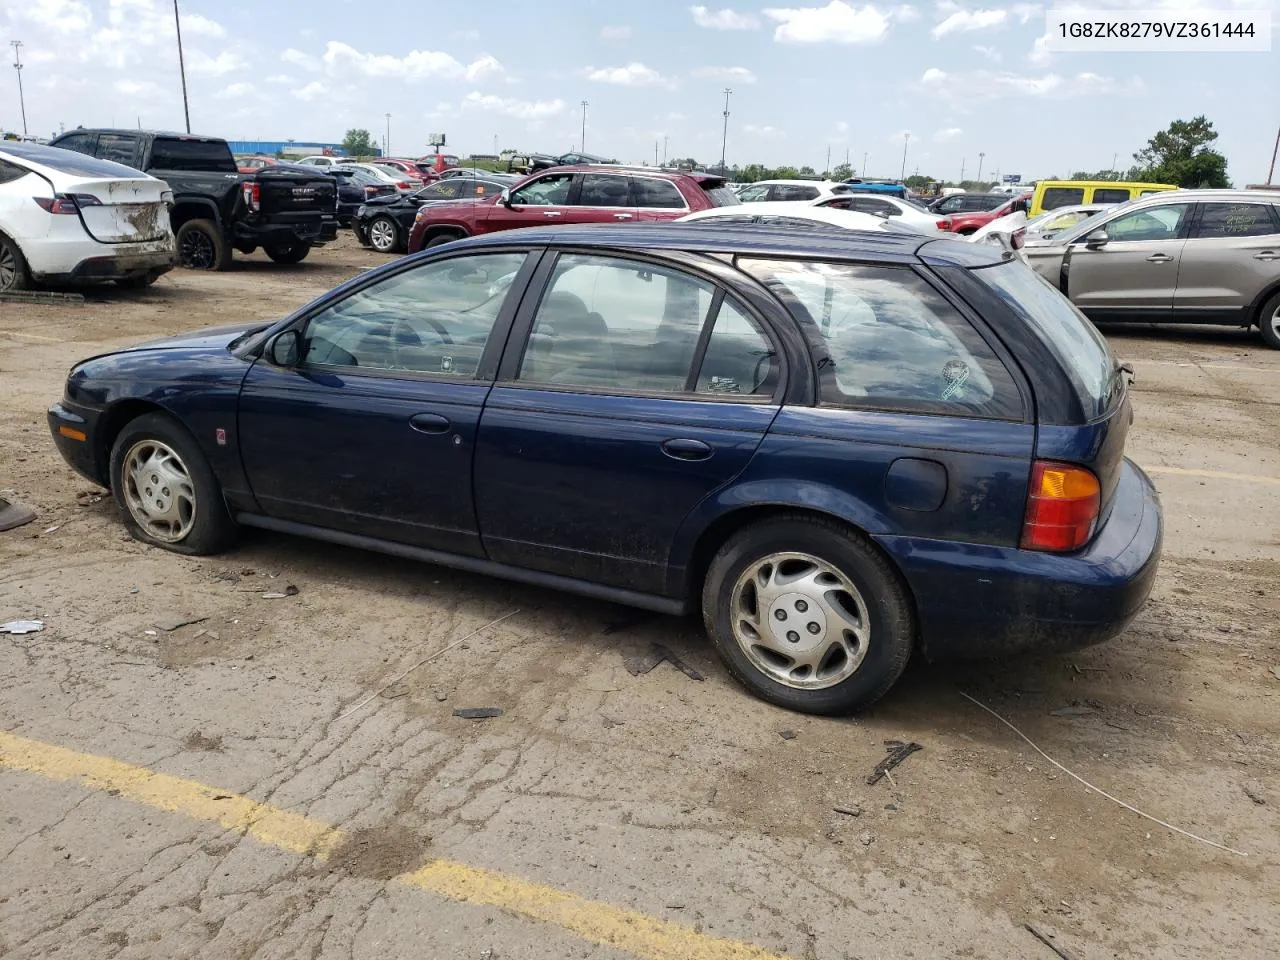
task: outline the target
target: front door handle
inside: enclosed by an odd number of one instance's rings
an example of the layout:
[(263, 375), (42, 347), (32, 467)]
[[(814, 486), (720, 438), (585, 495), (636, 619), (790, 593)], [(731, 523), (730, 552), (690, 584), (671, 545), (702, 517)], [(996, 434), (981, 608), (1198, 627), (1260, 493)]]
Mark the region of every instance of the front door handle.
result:
[(562, 213), (558, 211), (544, 211), (543, 216), (547, 218), (557, 218), (562, 216)]
[(665, 440), (661, 445), (661, 449), (666, 455), (675, 459), (690, 461), (697, 461), (709, 459), (712, 455), (713, 451), (712, 447), (704, 442), (692, 439), (678, 438)]
[(618, 213), (614, 215), (614, 219), (620, 221), (624, 221), (633, 219), (633, 215), (629, 213)]
[(419, 432), (429, 434), (442, 434), (448, 432), (451, 426), (450, 421), (446, 418), (437, 414), (425, 413), (419, 413), (409, 418), (409, 422), (412, 428)]
[(1156, 253), (1146, 258), (1147, 262), (1160, 263), (1172, 262), (1174, 258), (1166, 254), (1160, 253)]
[(1255, 254), (1253, 258), (1262, 261), (1272, 261), (1280, 259), (1280, 254), (1278, 254), (1274, 251), (1266, 250)]

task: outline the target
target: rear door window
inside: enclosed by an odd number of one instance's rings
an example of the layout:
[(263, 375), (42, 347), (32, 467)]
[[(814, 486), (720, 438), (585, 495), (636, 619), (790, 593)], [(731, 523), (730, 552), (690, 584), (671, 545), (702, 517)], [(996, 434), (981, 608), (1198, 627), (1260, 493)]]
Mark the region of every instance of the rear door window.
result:
[(135, 136), (104, 133), (99, 136), (96, 154), (100, 159), (111, 161), (133, 168), (137, 168), (140, 162), (139, 151), (139, 142)]
[(1264, 236), (1280, 232), (1273, 217), (1273, 209), (1269, 204), (1253, 203), (1206, 203), (1201, 206), (1200, 220), (1193, 234), (1193, 238), (1210, 239), (1222, 239)]
[(1054, 187), (1044, 189), (1041, 205), (1043, 209), (1055, 209), (1063, 206), (1078, 205), (1084, 203), (1084, 187)]
[(1091, 202), (1101, 204), (1114, 204), (1127, 202), (1130, 198), (1130, 191), (1126, 188), (1121, 189), (1113, 188), (1098, 188), (1093, 191), (1093, 196)]
[(774, 199), (780, 201), (800, 201), (817, 199), (819, 192), (818, 188), (810, 185), (786, 184), (779, 184), (774, 187)]
[(59, 149), (71, 150), (88, 155), (93, 155), (95, 150), (98, 135), (96, 133), (76, 132), (65, 136), (59, 139), (55, 145)]
[(435, 201), (456, 199), (461, 195), (464, 185), (460, 178), (437, 182), (418, 191), (418, 196), (426, 200)]
[(770, 186), (766, 184), (753, 184), (742, 189), (737, 195), (739, 202), (758, 202), (767, 201), (769, 197)]
[(632, 177), (631, 182), (631, 192), (632, 205), (638, 208), (667, 209), (682, 209), (686, 207), (685, 201), (675, 184), (670, 181), (643, 177)]
[(897, 216), (902, 213), (896, 206), (884, 200), (871, 197), (859, 197), (851, 199), (849, 209), (856, 211), (886, 217)]
[(832, 263), (743, 259), (738, 265), (765, 283), (797, 317), (808, 338), (818, 365), (821, 403), (829, 405), (1012, 420), (1023, 420), (1024, 412), (1020, 393), (1007, 369), (975, 328), (925, 280), (907, 268)]
[(622, 176), (598, 174), (587, 174), (583, 176), (577, 205), (591, 207), (629, 207), (629, 191), (628, 178)]

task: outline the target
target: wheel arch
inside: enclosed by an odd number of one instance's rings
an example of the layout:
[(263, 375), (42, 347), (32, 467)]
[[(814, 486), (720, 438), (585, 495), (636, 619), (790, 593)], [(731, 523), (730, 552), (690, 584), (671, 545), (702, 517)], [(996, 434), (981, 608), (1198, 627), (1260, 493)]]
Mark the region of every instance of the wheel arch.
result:
[(147, 413), (160, 413), (173, 417), (172, 413), (161, 405), (149, 400), (137, 398), (124, 398), (110, 405), (99, 418), (95, 435), (95, 463), (102, 486), (111, 488), (110, 465), (111, 452), (117, 438), (130, 422)]
[(220, 230), (224, 228), (221, 213), (216, 205), (210, 200), (202, 198), (184, 197), (177, 200), (170, 214), (172, 230), (176, 233), (181, 226), (190, 220), (199, 219), (210, 219)]
[(1246, 327), (1260, 326), (1262, 319), (1262, 311), (1270, 299), (1280, 292), (1280, 279), (1276, 279), (1262, 290), (1254, 299), (1248, 308), (1245, 314), (1246, 319), (1245, 323)]

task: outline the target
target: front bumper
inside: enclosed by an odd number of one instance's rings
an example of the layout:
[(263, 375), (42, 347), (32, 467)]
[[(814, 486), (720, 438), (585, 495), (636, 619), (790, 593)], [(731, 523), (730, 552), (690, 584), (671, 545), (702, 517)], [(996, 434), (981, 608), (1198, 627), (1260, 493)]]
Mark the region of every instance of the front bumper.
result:
[(110, 486), (105, 459), (96, 434), (100, 412), (65, 400), (48, 408), (47, 418), (55, 445), (66, 462), (79, 474), (92, 482), (105, 487)]
[(1010, 548), (894, 537), (876, 538), (901, 569), (917, 600), (922, 647), (927, 659), (938, 660), (1004, 656), (1019, 653), (1069, 650), (1104, 642), (1119, 634), (1141, 609), (1153, 587), (1162, 547), (1163, 523), (1159, 498), (1149, 478), (1131, 461), (1125, 460), (1108, 520), (1089, 546), (1072, 554), (1056, 554)]

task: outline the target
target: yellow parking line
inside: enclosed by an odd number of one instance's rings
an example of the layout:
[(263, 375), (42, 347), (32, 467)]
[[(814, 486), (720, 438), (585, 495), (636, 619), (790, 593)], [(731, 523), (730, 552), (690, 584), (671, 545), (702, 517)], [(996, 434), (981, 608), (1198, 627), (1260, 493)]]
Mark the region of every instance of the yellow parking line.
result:
[(1165, 466), (1149, 466), (1144, 464), (1143, 468), (1145, 472), (1152, 474), (1162, 474), (1208, 478), (1280, 485), (1280, 478), (1274, 477), (1208, 470), (1189, 469)]
[[(395, 877), (392, 882), (427, 891), (452, 901), (494, 907), (562, 929), (595, 944), (613, 947), (647, 960), (787, 960), (749, 943), (707, 936), (689, 927), (494, 871), (446, 860), (434, 860), (411, 872)], [(327, 859), (347, 836), (340, 828), (189, 779), (164, 774), (106, 757), (83, 753), (0, 731), (0, 766), (59, 780), (74, 780), (90, 788), (113, 793), (148, 806), (215, 823), (281, 849)]]

